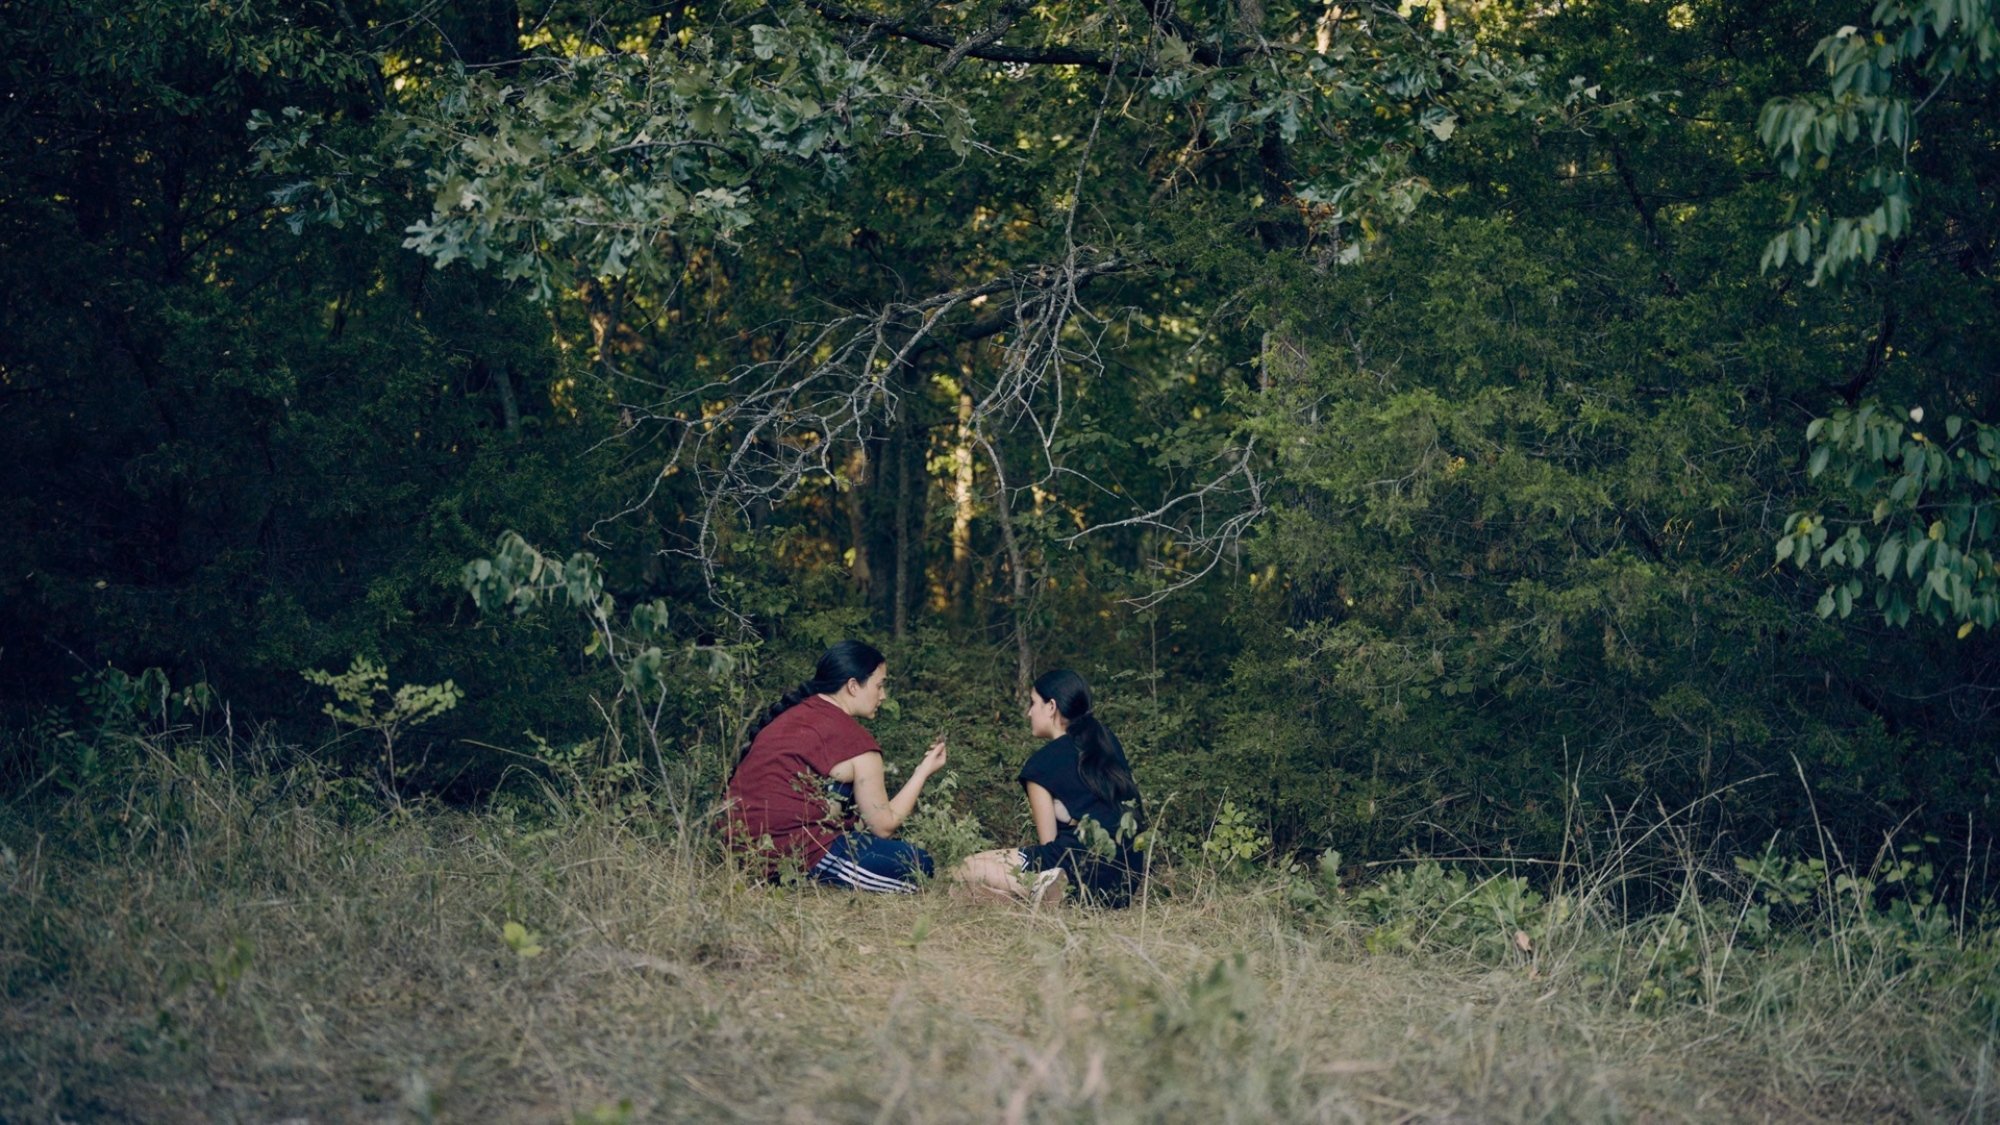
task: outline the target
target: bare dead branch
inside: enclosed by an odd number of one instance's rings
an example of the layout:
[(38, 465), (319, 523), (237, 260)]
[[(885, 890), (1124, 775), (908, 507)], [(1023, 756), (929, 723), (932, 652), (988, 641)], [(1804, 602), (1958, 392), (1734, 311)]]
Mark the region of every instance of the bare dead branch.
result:
[[(832, 319), (790, 334), (780, 354), (650, 405), (622, 404), (634, 427), (651, 425), (670, 435), (660, 473), (636, 502), (602, 522), (613, 522), (646, 507), (667, 475), (690, 473), (702, 505), (685, 553), (700, 560), (711, 578), (723, 525), (761, 506), (778, 504), (812, 480), (842, 481), (841, 452), (879, 435), (901, 410), (896, 377), (926, 351), (968, 338), (986, 338), (1013, 330), (999, 377), (983, 397), (977, 424), (983, 432), (1007, 429), (1020, 418), (1032, 416), (1041, 388), (1066, 359), (1059, 336), (1080, 303), (1079, 290), (1095, 279), (1137, 268), (1135, 260), (1117, 255), (1093, 255), (1087, 260), (1039, 266), (971, 286)], [(1008, 297), (999, 311), (968, 320), (961, 314), (977, 302)], [(1044, 446), (1056, 431), (1044, 430)]]
[(1267, 508), (1263, 482), (1256, 473), (1254, 437), (1240, 447), (1222, 451), (1215, 460), (1229, 462), (1223, 471), (1199, 487), (1174, 495), (1152, 510), (1089, 526), (1059, 540), (1066, 546), (1110, 530), (1133, 527), (1149, 528), (1165, 533), (1168, 542), (1187, 562), (1177, 565), (1158, 559), (1152, 564), (1164, 573), (1171, 568), (1176, 573), (1166, 584), (1143, 595), (1123, 600), (1138, 608), (1149, 608), (1211, 573)]

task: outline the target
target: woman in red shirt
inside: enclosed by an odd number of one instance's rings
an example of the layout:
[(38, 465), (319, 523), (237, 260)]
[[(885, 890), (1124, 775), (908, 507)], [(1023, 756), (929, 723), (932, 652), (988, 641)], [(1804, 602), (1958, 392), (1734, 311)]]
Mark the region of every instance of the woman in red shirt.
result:
[(812, 679), (787, 693), (753, 725), (729, 785), (728, 835), (734, 847), (762, 858), (773, 875), (784, 858), (795, 858), (815, 881), (863, 890), (914, 893), (918, 872), (927, 877), (935, 870), (929, 854), (892, 836), (913, 811), (925, 783), (948, 760), (945, 738), (939, 737), (893, 798), (887, 794), (883, 760), (878, 743), (857, 720), (874, 717), (886, 694), (886, 658), (864, 642), (848, 640), (833, 645), (820, 657)]

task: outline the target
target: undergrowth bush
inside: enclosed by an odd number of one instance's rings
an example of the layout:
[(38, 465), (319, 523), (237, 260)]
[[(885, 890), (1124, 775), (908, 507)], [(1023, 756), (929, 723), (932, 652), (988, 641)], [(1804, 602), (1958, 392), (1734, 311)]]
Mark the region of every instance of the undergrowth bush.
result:
[(957, 809), (959, 778), (955, 771), (947, 769), (932, 777), (916, 810), (904, 823), (898, 835), (928, 852), (941, 874), (971, 855), (997, 846), (976, 816)]
[(2000, 941), (1991, 918), (1964, 905), (1956, 920), (1932, 892), (1932, 866), (1919, 860), (1922, 844), (1912, 843), (1885, 850), (1866, 871), (1829, 874), (1824, 860), (1789, 858), (1768, 849), (1758, 857), (1735, 860), (1736, 876), (1691, 867), (1667, 909), (1632, 914), (1620, 904), (1618, 871), (1576, 871), (1539, 890), (1518, 874), (1475, 874), (1463, 865), (1424, 860), (1392, 866), (1372, 881), (1350, 888), (1340, 886), (1337, 855), (1312, 882), (1295, 866), (1285, 874), (1292, 901), (1317, 917), (1355, 926), (1369, 953), (1449, 953), (1570, 983), (1639, 1011), (1663, 1011), (1680, 1005), (1748, 1011), (1764, 1000), (1758, 979), (1803, 958), (1836, 967), (1850, 989), (1895, 990), (1920, 981), (1958, 999), (1954, 1012), (1974, 1028), (1991, 1024), (2000, 1013)]

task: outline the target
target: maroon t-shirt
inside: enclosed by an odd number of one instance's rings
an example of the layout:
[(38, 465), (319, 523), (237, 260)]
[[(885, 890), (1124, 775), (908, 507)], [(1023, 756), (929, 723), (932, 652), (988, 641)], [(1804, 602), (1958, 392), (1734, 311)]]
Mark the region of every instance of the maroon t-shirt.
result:
[(833, 840), (853, 825), (851, 817), (827, 794), (827, 783), (834, 765), (869, 752), (879, 752), (879, 744), (854, 718), (820, 696), (812, 696), (782, 713), (760, 731), (728, 784), (730, 838), (737, 847), (750, 850), (761, 837), (769, 836), (773, 855), (797, 855), (809, 868), (823, 858)]

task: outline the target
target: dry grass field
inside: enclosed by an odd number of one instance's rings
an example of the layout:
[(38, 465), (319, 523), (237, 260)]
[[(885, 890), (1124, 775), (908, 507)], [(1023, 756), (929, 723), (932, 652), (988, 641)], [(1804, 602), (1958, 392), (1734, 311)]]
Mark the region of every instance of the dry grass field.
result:
[(120, 794), (31, 801), (0, 812), (0, 1118), (8, 1121), (279, 1122), (1780, 1121), (1999, 1120), (1989, 934), (1962, 929), (1932, 952), (1828, 929), (1756, 945), (1725, 934), (1700, 939), (1687, 987), (1656, 1003), (1642, 994), (1670, 949), (1658, 928), (1613, 927), (1586, 908), (1487, 952), (1460, 942), (1370, 940), (1386, 930), (1333, 891), (1314, 901), (1282, 872), (1233, 880), (1193, 867), (1177, 870), (1128, 912), (979, 905), (935, 889), (904, 899), (762, 885), (722, 868), (702, 835), (603, 815), (374, 811), (299, 773), (231, 778), (193, 758), (165, 756)]

